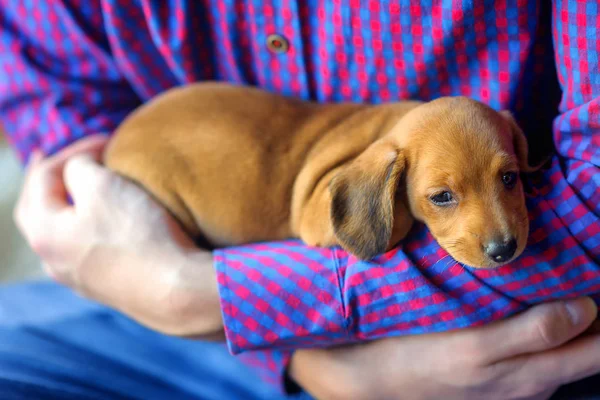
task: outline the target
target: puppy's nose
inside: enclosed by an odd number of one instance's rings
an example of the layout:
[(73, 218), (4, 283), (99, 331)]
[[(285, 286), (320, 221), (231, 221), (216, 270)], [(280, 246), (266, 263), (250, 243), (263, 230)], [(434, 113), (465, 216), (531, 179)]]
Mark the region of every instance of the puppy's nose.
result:
[(488, 257), (492, 260), (496, 262), (504, 262), (510, 259), (514, 255), (517, 248), (517, 242), (515, 238), (511, 238), (511, 239), (507, 241), (497, 240), (492, 241), (488, 243), (485, 247), (485, 252)]

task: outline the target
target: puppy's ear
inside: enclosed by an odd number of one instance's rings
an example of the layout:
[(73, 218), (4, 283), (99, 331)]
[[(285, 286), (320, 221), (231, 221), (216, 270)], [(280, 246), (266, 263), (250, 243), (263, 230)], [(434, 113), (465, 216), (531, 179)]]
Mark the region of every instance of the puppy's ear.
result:
[(330, 212), (334, 233), (341, 246), (361, 259), (368, 260), (382, 253), (387, 249), (393, 231), (394, 207), (397, 187), (402, 176), (405, 166), (405, 157), (399, 149), (389, 142), (379, 141), (373, 144), (355, 159), (343, 167), (330, 183), (330, 189), (332, 201)]
[(511, 127), (513, 147), (519, 162), (519, 167), (521, 171), (527, 173), (537, 171), (544, 163), (537, 166), (530, 166), (528, 159), (528, 143), (525, 135), (514, 118), (511, 112), (507, 110), (500, 111), (500, 113), (509, 123)]

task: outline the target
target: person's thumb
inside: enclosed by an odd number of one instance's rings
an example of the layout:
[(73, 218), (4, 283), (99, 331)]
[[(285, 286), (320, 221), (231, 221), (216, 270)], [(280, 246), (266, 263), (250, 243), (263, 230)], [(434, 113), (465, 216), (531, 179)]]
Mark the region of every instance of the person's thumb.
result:
[(483, 328), (482, 335), (485, 342), (494, 345), (489, 347), (489, 361), (492, 362), (523, 354), (541, 351), (557, 347), (581, 334), (593, 323), (597, 316), (598, 310), (594, 302), (588, 296), (580, 299), (547, 303), (535, 306), (518, 315), (507, 320), (492, 324)]
[(86, 205), (98, 197), (102, 197), (108, 189), (113, 177), (111, 173), (103, 167), (99, 165), (94, 156), (89, 154), (82, 154), (71, 157), (66, 163), (64, 169), (64, 181), (68, 192), (76, 206)]

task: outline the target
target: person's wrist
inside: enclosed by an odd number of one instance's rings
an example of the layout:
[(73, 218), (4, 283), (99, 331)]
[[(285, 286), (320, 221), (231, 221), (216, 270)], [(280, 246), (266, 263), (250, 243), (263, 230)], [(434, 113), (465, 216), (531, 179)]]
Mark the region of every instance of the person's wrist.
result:
[(364, 368), (356, 369), (354, 363), (344, 357), (337, 358), (345, 351), (344, 347), (335, 349), (300, 349), (295, 351), (292, 356), (287, 371), (289, 378), (302, 389), (317, 398), (328, 399), (357, 399), (380, 398), (376, 392), (368, 389), (364, 383), (369, 382)]
[(196, 249), (178, 249), (176, 259), (170, 261), (172, 266), (172, 262), (177, 262), (178, 268), (171, 267), (167, 269), (169, 285), (168, 305), (167, 309), (172, 323), (171, 334), (182, 336), (209, 338), (222, 338), (223, 325), (218, 287), (213, 255), (210, 251), (194, 248)]

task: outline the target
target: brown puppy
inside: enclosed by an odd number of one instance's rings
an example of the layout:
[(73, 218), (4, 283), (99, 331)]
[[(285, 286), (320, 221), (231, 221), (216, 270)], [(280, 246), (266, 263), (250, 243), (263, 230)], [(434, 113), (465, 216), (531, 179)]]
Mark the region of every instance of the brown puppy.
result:
[(443, 98), (427, 103), (410, 101), (374, 106), (348, 103), (322, 105), (268, 93), (259, 89), (209, 82), (173, 89), (157, 97), (131, 114), (117, 130), (105, 154), (105, 162), (108, 167), (140, 184), (170, 210), (192, 236), (203, 238), (216, 247), (297, 237), (314, 246), (340, 245), (362, 259), (369, 259), (391, 248), (407, 234), (415, 218), (425, 223), (439, 242), (456, 260), (474, 267), (493, 267), (510, 261), (522, 252), (527, 241), (528, 223), (519, 171), (527, 171), (527, 142), (509, 113), (499, 113), (476, 101), (461, 97)]

